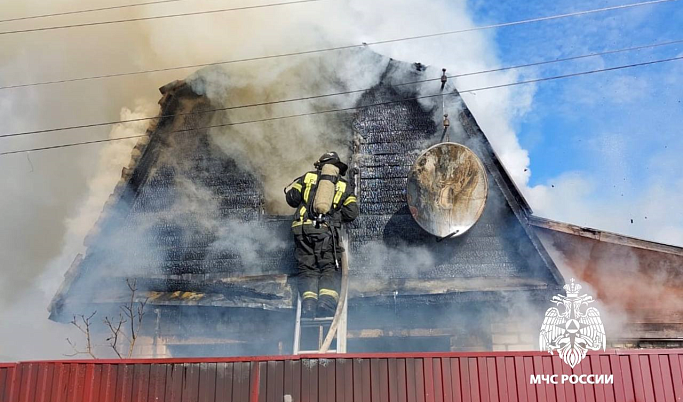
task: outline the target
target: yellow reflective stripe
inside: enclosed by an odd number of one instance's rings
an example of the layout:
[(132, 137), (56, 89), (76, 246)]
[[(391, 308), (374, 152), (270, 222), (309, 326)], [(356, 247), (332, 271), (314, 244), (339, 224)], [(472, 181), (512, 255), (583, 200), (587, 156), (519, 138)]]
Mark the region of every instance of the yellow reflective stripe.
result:
[(300, 226), (306, 224), (306, 225), (310, 224), (314, 224), (315, 222), (311, 220), (307, 220), (303, 222), (301, 221), (295, 221), (293, 222), (291, 227), (295, 227)]
[(310, 291), (305, 291), (307, 292), (304, 292), (302, 296), (303, 296), (304, 299), (309, 298), (313, 298), (317, 300), (318, 299), (318, 295), (314, 292)]
[(308, 201), (309, 196), (311, 188), (317, 181), (317, 173), (307, 173), (304, 178), (304, 183), (306, 184), (306, 188), (303, 197), (305, 203), (309, 202)]
[(339, 181), (336, 186), (336, 192), (335, 196), (333, 200), (333, 207), (336, 207), (341, 199), (342, 196), (346, 189), (346, 183), (341, 181)]
[(303, 220), (304, 216), (305, 216), (307, 209), (305, 206), (301, 206), (300, 213), (300, 220)]
[(319, 295), (322, 296), (329, 296), (335, 299), (335, 301), (338, 301), (339, 299), (339, 294), (335, 290), (327, 289), (322, 289), (319, 291)]
[(300, 193), (302, 189), (302, 185), (298, 183), (294, 183), (292, 186), (292, 188), (298, 190)]
[(357, 202), (357, 198), (354, 196), (349, 196), (345, 201), (343, 204), (345, 206), (351, 203), (356, 202)]

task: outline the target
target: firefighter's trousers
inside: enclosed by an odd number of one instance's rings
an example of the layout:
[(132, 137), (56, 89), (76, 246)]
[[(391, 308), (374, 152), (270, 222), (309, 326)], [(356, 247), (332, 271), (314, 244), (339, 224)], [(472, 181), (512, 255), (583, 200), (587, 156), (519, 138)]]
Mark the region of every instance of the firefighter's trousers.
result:
[[(295, 234), (295, 253), (298, 264), (298, 288), (303, 299), (310, 298), (316, 299), (330, 307), (335, 307), (339, 299), (340, 277), (340, 272), (335, 264), (335, 246), (331, 230), (327, 228), (311, 229), (305, 229), (302, 234)], [(340, 265), (341, 249), (337, 244), (336, 255)]]

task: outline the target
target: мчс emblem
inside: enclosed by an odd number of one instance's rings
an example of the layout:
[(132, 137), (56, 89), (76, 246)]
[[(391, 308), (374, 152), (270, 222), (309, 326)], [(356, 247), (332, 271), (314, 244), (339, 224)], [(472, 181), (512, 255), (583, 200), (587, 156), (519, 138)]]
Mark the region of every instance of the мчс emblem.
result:
[(593, 298), (585, 294), (579, 297), (580, 286), (571, 279), (571, 283), (564, 286), (567, 296), (557, 295), (550, 300), (561, 307), (562, 311), (556, 307), (548, 308), (541, 328), (539, 341), (541, 350), (546, 350), (551, 354), (556, 350), (560, 358), (573, 368), (585, 357), (588, 350), (606, 349), (606, 339), (604, 327), (598, 311), (595, 307), (587, 307), (589, 303), (594, 302)]

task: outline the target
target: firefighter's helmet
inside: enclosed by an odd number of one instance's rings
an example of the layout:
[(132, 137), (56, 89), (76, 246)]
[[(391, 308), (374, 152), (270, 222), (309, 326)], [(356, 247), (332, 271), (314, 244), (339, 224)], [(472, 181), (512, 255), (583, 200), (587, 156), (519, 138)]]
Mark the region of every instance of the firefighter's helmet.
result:
[(337, 153), (333, 151), (329, 151), (322, 155), (314, 164), (315, 168), (319, 170), (321, 169), (323, 165), (328, 164), (332, 164), (338, 167), (340, 171), (340, 175), (344, 176), (348, 168), (346, 164), (342, 162)]

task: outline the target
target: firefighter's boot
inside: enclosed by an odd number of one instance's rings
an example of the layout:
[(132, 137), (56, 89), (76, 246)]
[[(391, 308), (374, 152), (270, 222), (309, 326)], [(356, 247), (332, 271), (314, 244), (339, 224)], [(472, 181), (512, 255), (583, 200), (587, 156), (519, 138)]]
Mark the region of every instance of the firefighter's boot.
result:
[(333, 317), (335, 314), (337, 305), (337, 301), (331, 296), (322, 295), (319, 299), (317, 307), (317, 311), (316, 313), (317, 317)]
[(302, 318), (307, 318), (311, 319), (316, 317), (316, 310), (318, 306), (317, 300), (313, 298), (305, 298), (302, 302), (302, 310), (301, 314)]

